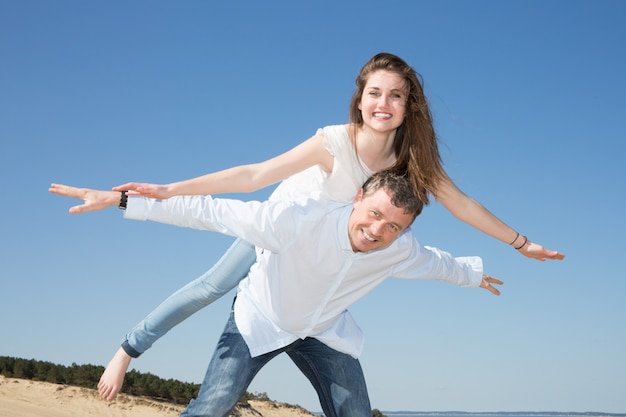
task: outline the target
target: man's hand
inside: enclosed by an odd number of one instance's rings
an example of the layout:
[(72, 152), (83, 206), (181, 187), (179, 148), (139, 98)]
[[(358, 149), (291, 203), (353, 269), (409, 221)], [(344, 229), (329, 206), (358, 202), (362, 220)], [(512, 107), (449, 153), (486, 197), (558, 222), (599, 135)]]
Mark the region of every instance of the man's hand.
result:
[(482, 283), (481, 281), (480, 287), (486, 289), (496, 296), (500, 296), (500, 291), (496, 288), (492, 286), (492, 284), (501, 285), (504, 283), (500, 280), (496, 278), (483, 274), (482, 279)]
[(111, 206), (118, 206), (120, 202), (121, 193), (117, 191), (103, 191), (84, 188), (79, 188), (58, 184), (52, 184), (49, 189), (50, 192), (59, 195), (81, 199), (84, 201), (84, 204), (75, 206), (69, 209), (69, 214), (77, 214), (92, 211), (96, 211), (104, 209)]

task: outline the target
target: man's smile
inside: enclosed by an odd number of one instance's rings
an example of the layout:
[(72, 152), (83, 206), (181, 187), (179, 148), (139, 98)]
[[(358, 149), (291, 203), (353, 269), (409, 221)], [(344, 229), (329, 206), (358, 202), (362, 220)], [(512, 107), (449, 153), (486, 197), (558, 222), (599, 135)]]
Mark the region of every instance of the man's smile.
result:
[(371, 236), (363, 229), (362, 231), (363, 235), (368, 241), (372, 242), (376, 242), (378, 240)]

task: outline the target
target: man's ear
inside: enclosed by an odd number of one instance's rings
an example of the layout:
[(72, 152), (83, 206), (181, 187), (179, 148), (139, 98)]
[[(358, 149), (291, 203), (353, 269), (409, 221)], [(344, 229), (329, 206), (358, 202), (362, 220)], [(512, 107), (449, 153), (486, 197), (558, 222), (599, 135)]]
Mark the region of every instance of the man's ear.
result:
[(363, 188), (360, 188), (357, 193), (354, 199), (353, 204), (353, 205), (357, 203), (362, 200), (364, 192)]

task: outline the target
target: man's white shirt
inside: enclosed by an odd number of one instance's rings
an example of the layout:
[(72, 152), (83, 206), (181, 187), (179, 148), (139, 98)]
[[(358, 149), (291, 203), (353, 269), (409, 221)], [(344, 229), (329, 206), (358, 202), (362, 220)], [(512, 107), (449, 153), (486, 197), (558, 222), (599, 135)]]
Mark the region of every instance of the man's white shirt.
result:
[(278, 201), (252, 202), (224, 199), (214, 199), (209, 196), (186, 196), (157, 200), (134, 197), (129, 198), (125, 218), (152, 221), (217, 232), (239, 237), (257, 246), (257, 261), (252, 267), (247, 277), (240, 283), (235, 304), (235, 321), (253, 357), (288, 345), (299, 338), (314, 337), (332, 348), (357, 358), (363, 350), (363, 334), (346, 309), (387, 278), (440, 280), (461, 286), (478, 287), (482, 280), (482, 261), (480, 257), (467, 257), (455, 258), (448, 253), (432, 247), (422, 246), (408, 229), (386, 248), (366, 253), (353, 253), (348, 236), (348, 221), (352, 208), (351, 204), (308, 200), (298, 203)]

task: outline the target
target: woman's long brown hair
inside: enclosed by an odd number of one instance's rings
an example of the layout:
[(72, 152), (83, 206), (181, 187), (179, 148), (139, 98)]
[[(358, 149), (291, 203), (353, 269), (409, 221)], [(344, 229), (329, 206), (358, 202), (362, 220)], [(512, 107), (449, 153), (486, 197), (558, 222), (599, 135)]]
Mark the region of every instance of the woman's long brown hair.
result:
[(407, 172), (416, 196), (426, 206), (429, 202), (429, 193), (434, 195), (438, 184), (446, 175), (444, 171), (429, 107), (423, 91), (421, 76), (403, 60), (397, 56), (387, 53), (379, 53), (370, 59), (362, 68), (356, 79), (356, 89), (352, 97), (350, 107), (350, 121), (354, 129), (351, 136), (356, 151), (356, 130), (363, 125), (363, 118), (359, 106), (366, 83), (371, 74), (382, 69), (399, 74), (405, 79), (408, 90), (405, 118), (395, 135), (393, 146), (396, 158), (396, 163), (391, 169), (403, 170)]

